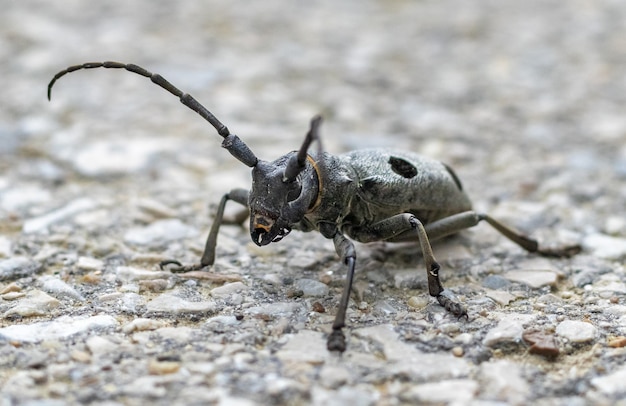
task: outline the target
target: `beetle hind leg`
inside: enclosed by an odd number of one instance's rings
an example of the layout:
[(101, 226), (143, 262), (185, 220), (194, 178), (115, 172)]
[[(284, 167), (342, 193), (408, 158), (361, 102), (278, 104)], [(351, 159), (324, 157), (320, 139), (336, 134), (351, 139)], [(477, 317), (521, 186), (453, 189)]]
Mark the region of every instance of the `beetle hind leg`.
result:
[(384, 240), (392, 242), (401, 241), (413, 241), (418, 240), (420, 245), (427, 272), (427, 279), (429, 294), (437, 299), (440, 304), (447, 310), (458, 317), (467, 317), (467, 311), (465, 307), (457, 297), (449, 290), (444, 288), (440, 281), (439, 274), (440, 266), (435, 258), (426, 229), (420, 220), (411, 214), (406, 213), (393, 216), (367, 227), (351, 227), (347, 230), (349, 235), (356, 240), (362, 242), (371, 242), (380, 240)]

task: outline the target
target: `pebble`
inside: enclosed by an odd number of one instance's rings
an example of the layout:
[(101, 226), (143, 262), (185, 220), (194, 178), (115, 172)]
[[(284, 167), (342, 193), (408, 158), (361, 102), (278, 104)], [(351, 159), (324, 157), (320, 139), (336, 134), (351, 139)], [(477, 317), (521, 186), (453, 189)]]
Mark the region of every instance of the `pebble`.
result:
[(54, 276), (45, 275), (38, 278), (41, 285), (42, 290), (54, 296), (59, 299), (68, 298), (83, 302), (85, 301), (85, 298), (75, 289), (60, 279)]
[(137, 318), (123, 326), (122, 330), (125, 334), (129, 334), (138, 331), (155, 330), (159, 328), (164, 326), (164, 323), (160, 320), (144, 318)]
[(130, 244), (152, 246), (159, 246), (171, 241), (176, 241), (199, 236), (199, 231), (195, 228), (187, 225), (177, 219), (166, 219), (156, 221), (145, 227), (137, 227), (129, 229), (124, 236), (124, 241)]
[(591, 384), (602, 393), (610, 395), (622, 395), (626, 394), (626, 385), (623, 383), (626, 382), (626, 366), (621, 366), (614, 371), (604, 376), (597, 377), (591, 378)]
[(91, 354), (96, 357), (105, 357), (108, 355), (114, 354), (119, 348), (118, 343), (112, 341), (106, 338), (96, 335), (88, 338), (85, 342), (86, 347)]
[(556, 334), (564, 338), (573, 343), (586, 343), (595, 340), (597, 333), (597, 329), (593, 324), (585, 322), (573, 320), (564, 320), (556, 326)]
[(4, 313), (3, 317), (7, 318), (13, 316), (29, 317), (44, 316), (50, 315), (60, 304), (59, 300), (39, 290), (33, 290), (26, 293), (24, 297), (20, 299), (16, 305)]
[(427, 297), (423, 296), (413, 296), (408, 299), (407, 304), (409, 306), (415, 309), (420, 310), (426, 307), (430, 302), (430, 301)]
[(321, 365), (331, 356), (326, 347), (326, 340), (322, 333), (309, 330), (302, 330), (288, 338), (287, 344), (282, 346), (276, 353), (277, 358), (284, 362), (292, 364), (298, 364), (303, 363), (315, 365)]
[(146, 305), (147, 314), (167, 314), (171, 315), (188, 314), (210, 314), (216, 312), (218, 306), (212, 301), (205, 301), (193, 302), (184, 299), (171, 293), (164, 293), (149, 301)]
[(10, 239), (4, 236), (0, 235), (0, 258), (5, 257), (10, 257), (12, 253), (12, 244)]
[(175, 373), (179, 371), (181, 367), (181, 363), (172, 361), (163, 361), (151, 360), (148, 365), (148, 373), (155, 375), (162, 375)]
[(212, 297), (219, 298), (225, 298), (234, 294), (242, 292), (249, 290), (248, 286), (241, 282), (233, 282), (231, 283), (227, 283), (219, 287), (213, 288), (210, 292)]
[(466, 360), (447, 353), (423, 353), (412, 346), (398, 339), (398, 334), (394, 331), (393, 326), (386, 324), (375, 326), (367, 327), (356, 330), (352, 333), (359, 337), (374, 341), (382, 348), (382, 354), (387, 364), (385, 368), (391, 376), (402, 376), (415, 381), (426, 381), (448, 379), (462, 377), (470, 373), (471, 369), (470, 365)]
[(329, 287), (325, 284), (321, 282), (311, 279), (297, 279), (294, 283), (295, 287), (301, 291), (305, 297), (323, 297), (328, 295), (329, 291)]
[(172, 273), (163, 271), (154, 271), (124, 266), (120, 266), (116, 268), (116, 272), (117, 280), (126, 283), (136, 281), (147, 280), (151, 280), (166, 279), (174, 276)]
[(482, 363), (479, 368), (479, 379), (482, 384), (481, 396), (490, 399), (498, 401), (505, 401), (509, 404), (516, 405), (520, 405), (524, 404), (530, 391), (530, 387), (527, 381), (524, 379), (521, 366), (510, 361), (504, 360), (496, 360)]
[(559, 348), (554, 334), (547, 333), (547, 332), (534, 329), (529, 329), (524, 331), (522, 337), (526, 342), (530, 344), (529, 353), (540, 355), (547, 357), (555, 357), (559, 355)]
[(26, 257), (12, 257), (4, 260), (0, 260), (0, 281), (15, 280), (23, 277), (27, 277), (37, 273), (42, 269), (41, 264), (33, 260)]
[(501, 316), (502, 317), (496, 326), (488, 331), (487, 334), (483, 340), (483, 344), (488, 347), (495, 347), (507, 344), (516, 344), (522, 341), (523, 325), (532, 321), (536, 317), (535, 315), (517, 314), (509, 314)]
[(594, 256), (605, 259), (612, 260), (622, 260), (626, 258), (626, 238), (617, 237), (601, 234), (592, 234), (585, 237), (583, 241), (583, 247), (587, 250), (591, 251)]
[(71, 316), (62, 316), (52, 321), (46, 321), (27, 324), (12, 325), (4, 328), (0, 328), (0, 337), (9, 341), (23, 343), (34, 343), (46, 340), (57, 340), (66, 339), (76, 335), (92, 331), (101, 331), (110, 329), (118, 326), (118, 322), (114, 317), (107, 315), (98, 315), (96, 316), (81, 317)]
[(75, 266), (78, 269), (84, 271), (101, 271), (104, 265), (103, 261), (95, 258), (83, 256), (79, 256)]
[(60, 208), (52, 211), (44, 215), (32, 218), (25, 221), (23, 225), (23, 233), (38, 233), (46, 231), (51, 226), (62, 221), (64, 222), (80, 213), (98, 208), (97, 202), (90, 198), (84, 197), (72, 201)]
[(521, 270), (519, 271), (510, 271), (503, 274), (504, 277), (510, 281), (522, 283), (532, 288), (540, 288), (544, 286), (555, 286), (558, 279), (558, 274), (549, 270)]
[(410, 386), (408, 390), (401, 395), (401, 400), (415, 404), (467, 404), (474, 399), (479, 387), (478, 382), (470, 379), (453, 379), (436, 382), (424, 383)]
[(246, 309), (245, 313), (252, 316), (270, 319), (281, 317), (290, 317), (299, 312), (304, 310), (303, 304), (296, 302), (276, 302), (274, 303), (269, 303), (256, 306)]

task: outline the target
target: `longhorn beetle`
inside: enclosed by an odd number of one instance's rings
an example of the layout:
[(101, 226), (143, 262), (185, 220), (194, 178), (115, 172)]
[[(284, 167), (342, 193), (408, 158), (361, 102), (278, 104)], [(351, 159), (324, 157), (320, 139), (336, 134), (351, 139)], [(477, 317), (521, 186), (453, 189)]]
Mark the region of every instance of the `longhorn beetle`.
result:
[[(430, 242), (473, 226), (484, 220), (506, 237), (526, 250), (546, 256), (564, 257), (576, 254), (581, 249), (577, 245), (551, 249), (540, 247), (537, 241), (527, 237), (487, 215), (473, 211), (471, 203), (454, 171), (446, 165), (411, 152), (382, 149), (368, 149), (333, 155), (322, 151), (319, 135), (321, 116), (314, 117), (300, 149), (286, 154), (271, 162), (258, 159), (248, 146), (193, 97), (174, 86), (160, 75), (152, 73), (137, 65), (114, 62), (95, 62), (71, 66), (57, 73), (48, 85), (48, 100), (55, 82), (68, 73), (83, 69), (102, 68), (122, 69), (146, 77), (178, 98), (186, 106), (207, 120), (223, 138), (222, 146), (241, 162), (252, 169), (252, 190), (236, 188), (225, 194), (221, 199), (199, 263), (186, 265), (174, 260), (161, 262), (161, 266), (174, 265), (173, 272), (184, 272), (206, 268), (214, 263), (218, 231), (224, 219), (224, 207), (229, 200), (250, 208), (249, 230), (252, 241), (260, 247), (279, 241), (294, 229), (307, 232), (315, 230), (333, 241), (336, 252), (347, 268), (347, 276), (337, 313), (327, 343), (328, 350), (343, 352), (346, 347), (343, 329), (355, 268), (356, 255), (354, 245), (348, 238), (364, 243), (376, 241), (401, 242), (417, 241), (421, 248), (426, 268), (429, 294), (435, 297), (442, 306), (457, 317), (467, 316), (467, 310), (449, 289), (444, 289), (439, 278), (440, 265), (435, 259)], [(319, 150), (308, 152), (313, 141), (318, 141)]]

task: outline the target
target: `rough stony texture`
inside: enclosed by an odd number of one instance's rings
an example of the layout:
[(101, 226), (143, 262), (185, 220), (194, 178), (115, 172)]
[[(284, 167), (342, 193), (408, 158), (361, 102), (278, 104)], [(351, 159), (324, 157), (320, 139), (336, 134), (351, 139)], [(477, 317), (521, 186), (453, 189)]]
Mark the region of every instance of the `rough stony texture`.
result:
[[(0, 403), (10, 405), (100, 404), (340, 405), (461, 404), (606, 405), (625, 402), (626, 256), (626, 1), (606, 0), (496, 2), (488, 0), (263, 2), (61, 1), (4, 1), (0, 15), (0, 259)], [(51, 104), (45, 98), (46, 85), (56, 72), (72, 64), (102, 60), (134, 62), (162, 75), (206, 105), (261, 158), (271, 160), (300, 146), (312, 115), (323, 113), (323, 147), (334, 154), (361, 147), (393, 147), (418, 152), (451, 164), (477, 208), (535, 236), (546, 245), (581, 243), (584, 251), (572, 259), (546, 259), (525, 252), (484, 224), (434, 245), (444, 283), (468, 305), (468, 321), (448, 315), (426, 292), (425, 272), (416, 245), (358, 244), (358, 271), (348, 311), (347, 350), (341, 357), (325, 350), (345, 274), (331, 243), (319, 235), (294, 232), (278, 244), (257, 248), (244, 228), (226, 225), (220, 232), (216, 263), (209, 271), (179, 275), (157, 268), (160, 260), (198, 261), (219, 198), (232, 188), (249, 186), (249, 170), (224, 151), (213, 128), (147, 79), (124, 71), (95, 70), (72, 73), (56, 83)], [(230, 219), (239, 213), (234, 203), (225, 210)]]

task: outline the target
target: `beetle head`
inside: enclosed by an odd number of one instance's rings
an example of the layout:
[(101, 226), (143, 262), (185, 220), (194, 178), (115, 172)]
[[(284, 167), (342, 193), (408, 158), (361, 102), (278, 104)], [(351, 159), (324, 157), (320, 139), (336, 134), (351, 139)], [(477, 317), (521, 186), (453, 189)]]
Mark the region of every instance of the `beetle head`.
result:
[(260, 246), (279, 241), (290, 232), (293, 226), (302, 220), (305, 214), (317, 200), (319, 189), (319, 181), (314, 161), (307, 155), (307, 151), (313, 140), (317, 138), (317, 130), (322, 118), (316, 117), (311, 121), (311, 127), (300, 150), (289, 153), (272, 162), (258, 160), (252, 168), (252, 186), (249, 197), (250, 217), (250, 232), (253, 242)]

